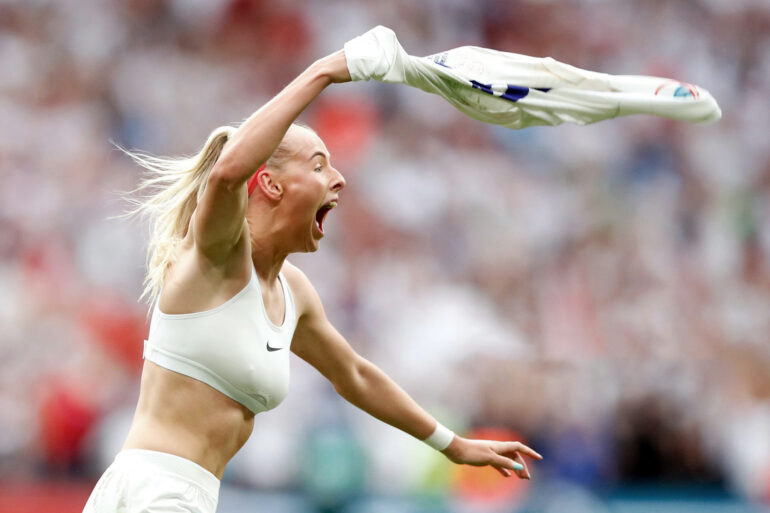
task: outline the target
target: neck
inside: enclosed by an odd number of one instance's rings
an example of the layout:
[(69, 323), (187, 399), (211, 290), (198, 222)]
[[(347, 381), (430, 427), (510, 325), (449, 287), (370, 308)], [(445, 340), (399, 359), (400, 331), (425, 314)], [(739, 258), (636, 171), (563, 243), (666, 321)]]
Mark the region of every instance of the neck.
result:
[(251, 256), (257, 275), (267, 283), (272, 283), (277, 277), (282, 268), (288, 253), (277, 251), (276, 248), (270, 246), (261, 241), (256, 241), (252, 235)]
[(282, 243), (282, 229), (274, 209), (264, 208), (247, 217), (249, 227), (251, 247), (251, 258), (258, 276), (267, 283), (271, 283), (276, 280), (286, 258), (290, 252)]

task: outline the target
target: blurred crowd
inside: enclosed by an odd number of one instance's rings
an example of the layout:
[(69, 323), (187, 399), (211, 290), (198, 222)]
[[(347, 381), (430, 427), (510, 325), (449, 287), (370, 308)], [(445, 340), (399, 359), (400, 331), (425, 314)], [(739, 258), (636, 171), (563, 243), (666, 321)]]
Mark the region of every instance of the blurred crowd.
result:
[[(527, 441), (547, 458), (532, 467), (535, 478), (563, 479), (599, 492), (628, 481), (689, 482), (719, 485), (747, 498), (770, 501), (770, 80), (770, 4), (765, 0), (502, 1), (449, 0), (370, 2), (339, 0), (232, 0), (214, 3), (204, 0), (1, 0), (0, 5), (0, 443), (0, 476), (98, 476), (120, 448), (135, 406), (148, 306), (140, 302), (148, 227), (117, 217), (129, 207), (119, 194), (137, 186), (140, 172), (115, 145), (162, 155), (195, 154), (212, 128), (244, 119), (308, 65), (378, 23), (393, 28), (409, 54), (425, 55), (467, 44), (556, 59), (599, 72), (675, 77), (707, 88), (720, 103), (725, 117), (715, 125), (699, 126), (640, 116), (595, 124), (510, 130), (469, 120), (440, 99), (411, 88), (379, 83), (332, 85), (300, 119), (318, 130), (348, 184), (326, 224), (327, 236), (316, 254), (290, 257), (313, 281), (333, 322), (359, 352), (380, 366), (436, 417), (459, 432), (486, 430)], [(306, 489), (321, 496), (358, 490), (401, 493), (446, 487), (465, 478), (420, 443), (346, 405), (314, 370), (295, 358), (290, 396), (278, 409), (257, 417), (254, 436), (228, 469), (224, 480), (261, 489)]]

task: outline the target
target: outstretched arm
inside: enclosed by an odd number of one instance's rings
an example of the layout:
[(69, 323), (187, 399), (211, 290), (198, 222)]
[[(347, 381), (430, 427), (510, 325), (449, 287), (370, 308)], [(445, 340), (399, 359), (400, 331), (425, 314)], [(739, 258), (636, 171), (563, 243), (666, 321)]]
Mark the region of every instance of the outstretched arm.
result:
[[(339, 394), (348, 401), (373, 416), (421, 440), (428, 438), (437, 426), (436, 420), (417, 404), (413, 399), (379, 368), (356, 353), (326, 318), (320, 299), (309, 281), (301, 271), (288, 264), (284, 268), (292, 287), (300, 316), (292, 343), (292, 351), (312, 365), (332, 383)], [(507, 478), (513, 471), (521, 478), (529, 479), (530, 475), (522, 455), (541, 460), (541, 455), (519, 442), (504, 442), (468, 439), (455, 435), (451, 443), (442, 451), (452, 462), (480, 466), (491, 465)]]

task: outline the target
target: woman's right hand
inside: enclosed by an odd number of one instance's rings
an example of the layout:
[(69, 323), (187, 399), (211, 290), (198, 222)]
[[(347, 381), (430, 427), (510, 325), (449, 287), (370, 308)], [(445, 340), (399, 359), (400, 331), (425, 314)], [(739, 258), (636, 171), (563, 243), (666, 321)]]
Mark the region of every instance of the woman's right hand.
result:
[(344, 50), (340, 50), (319, 60), (315, 63), (322, 68), (321, 69), (326, 76), (330, 79), (332, 83), (342, 83), (351, 81), (351, 77), (348, 68)]

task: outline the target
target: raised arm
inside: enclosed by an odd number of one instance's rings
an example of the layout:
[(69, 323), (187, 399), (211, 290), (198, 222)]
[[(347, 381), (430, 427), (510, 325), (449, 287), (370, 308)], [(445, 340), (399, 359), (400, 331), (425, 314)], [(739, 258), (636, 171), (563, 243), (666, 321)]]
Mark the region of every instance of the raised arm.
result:
[[(423, 409), (401, 388), (380, 369), (356, 353), (331, 324), (325, 314), (320, 299), (309, 281), (301, 271), (287, 263), (283, 268), (290, 281), (300, 315), (291, 347), (293, 352), (312, 365), (333, 384), (336, 391), (349, 402), (378, 419), (391, 425), (421, 440), (428, 438), (436, 428), (438, 422)], [(480, 466), (491, 465), (507, 478), (512, 471), (521, 478), (529, 479), (530, 475), (522, 454), (541, 460), (541, 455), (519, 442), (504, 442), (481, 440), (471, 440), (455, 435), (450, 444), (442, 451), (452, 462)]]
[(219, 158), (210, 172), (205, 191), (197, 207), (193, 221), (194, 238), (197, 246), (211, 257), (218, 259), (227, 256), (241, 235), (244, 223), (247, 200), (246, 182), (270, 156), (282, 140), (288, 129), (305, 108), (330, 84), (349, 81), (350, 77), (343, 51), (339, 51), (315, 62), (272, 99), (249, 117), (230, 137)]

